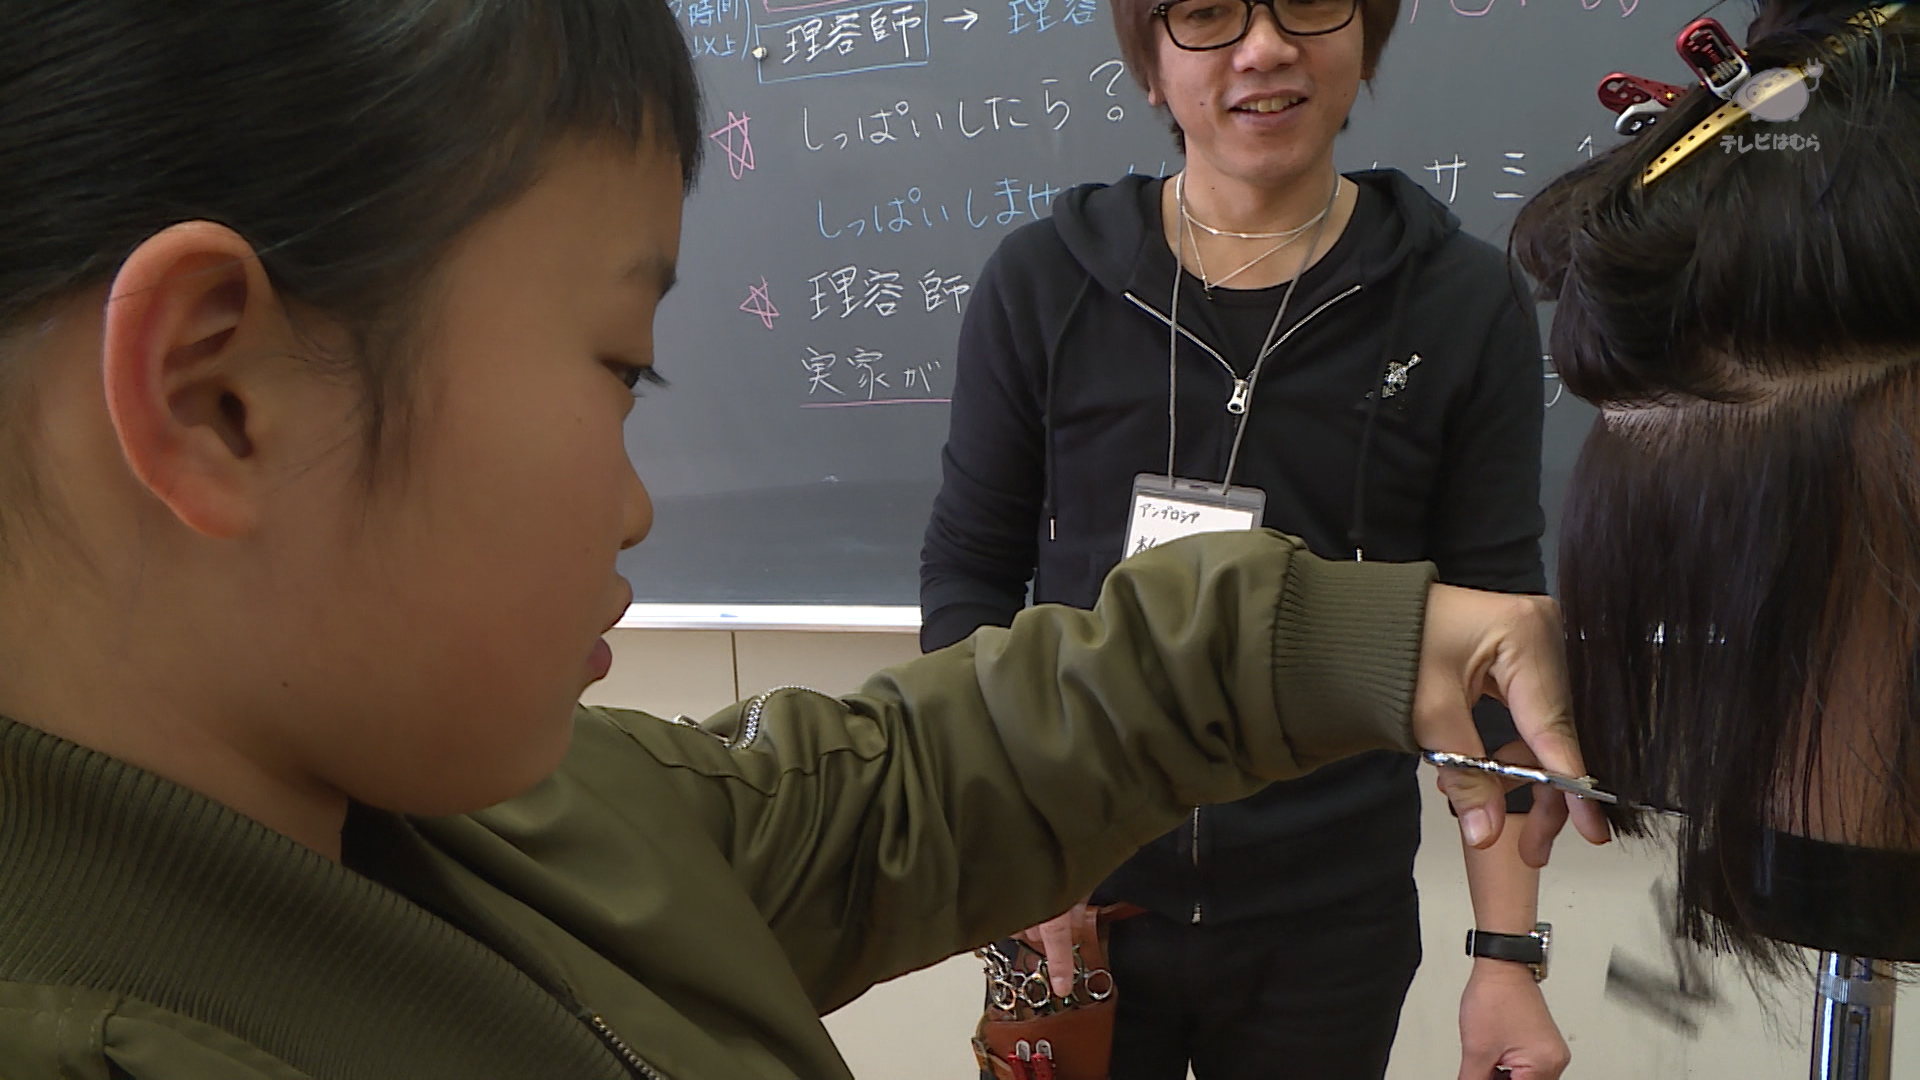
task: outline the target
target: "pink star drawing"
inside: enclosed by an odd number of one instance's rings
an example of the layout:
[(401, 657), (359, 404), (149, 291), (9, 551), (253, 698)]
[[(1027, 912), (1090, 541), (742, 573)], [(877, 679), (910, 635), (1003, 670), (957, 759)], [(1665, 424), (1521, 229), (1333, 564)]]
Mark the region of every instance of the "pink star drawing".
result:
[(731, 177), (737, 181), (743, 177), (745, 172), (755, 170), (754, 155), (749, 129), (750, 117), (744, 113), (736, 114), (729, 109), (727, 125), (707, 136), (724, 148)]
[(774, 322), (781, 315), (770, 299), (768, 282), (763, 276), (757, 286), (750, 286), (748, 298), (741, 304), (739, 309), (759, 318), (767, 330), (774, 329)]

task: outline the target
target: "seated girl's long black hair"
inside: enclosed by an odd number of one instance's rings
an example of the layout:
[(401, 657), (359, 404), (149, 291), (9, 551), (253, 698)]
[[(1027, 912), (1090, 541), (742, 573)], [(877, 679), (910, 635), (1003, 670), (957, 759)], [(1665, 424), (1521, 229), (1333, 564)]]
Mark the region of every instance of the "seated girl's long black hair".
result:
[[(1557, 306), (1549, 348), (1567, 388), (1604, 410), (1576, 466), (1563, 523), (1559, 566), (1577, 721), (1590, 770), (1626, 797), (1687, 812), (1679, 832), (1681, 923), (1694, 940), (1767, 959), (1783, 956), (1751, 917), (1770, 845), (1782, 835), (1920, 854), (1920, 23), (1908, 14), (1874, 30), (1847, 24), (1865, 3), (1798, 0), (1762, 4), (1747, 45), (1753, 70), (1819, 63), (1818, 86), (1799, 118), (1778, 123), (1750, 117), (1650, 186), (1641, 182), (1644, 167), (1723, 103), (1698, 89), (1648, 132), (1560, 179), (1526, 207), (1514, 229), (1515, 252)], [(1615, 824), (1642, 833), (1649, 819), (1620, 813)]]

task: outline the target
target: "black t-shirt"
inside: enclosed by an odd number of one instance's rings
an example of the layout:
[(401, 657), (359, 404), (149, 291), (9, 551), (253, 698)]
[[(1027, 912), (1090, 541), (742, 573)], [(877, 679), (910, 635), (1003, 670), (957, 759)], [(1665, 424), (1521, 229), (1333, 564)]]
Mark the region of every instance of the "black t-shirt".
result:
[[(1210, 312), (1226, 340), (1228, 351), (1225, 357), (1240, 378), (1248, 374), (1273, 325), (1275, 316), (1290, 283), (1286, 281), (1272, 287), (1257, 289), (1213, 288)], [(1385, 194), (1368, 185), (1358, 185), (1359, 197), (1349, 224), (1328, 254), (1308, 269), (1295, 292), (1295, 303), (1288, 312), (1287, 325), (1297, 321), (1303, 313), (1297, 302), (1314, 294), (1319, 287), (1336, 278), (1352, 276), (1349, 266), (1361, 257), (1366, 239), (1395, 226), (1393, 205)], [(1184, 275), (1190, 284), (1200, 286), (1199, 279), (1190, 273)], [(1183, 295), (1192, 296), (1196, 289), (1188, 289)]]

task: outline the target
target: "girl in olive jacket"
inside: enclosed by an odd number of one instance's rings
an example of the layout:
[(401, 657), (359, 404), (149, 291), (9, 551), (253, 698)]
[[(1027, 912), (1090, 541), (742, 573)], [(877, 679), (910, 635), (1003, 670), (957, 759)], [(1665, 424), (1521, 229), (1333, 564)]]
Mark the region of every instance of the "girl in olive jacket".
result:
[[(601, 636), (627, 605), (614, 555), (646, 534), (652, 510), (623, 448), (623, 425), (651, 371), (650, 319), (678, 255), (679, 201), (701, 143), (690, 62), (665, 4), (611, 0), (201, 0), (189, 5), (24, 0), (0, 6), (0, 623), (0, 1073), (11, 1079), (845, 1078), (847, 1071), (817, 1018), (873, 984), (1054, 913), (1187, 811), (1363, 749), (1478, 749), (1466, 706), (1487, 687), (1508, 694), (1548, 764), (1577, 771), (1549, 604), (1433, 587), (1427, 565), (1326, 565), (1273, 533), (1174, 544), (1122, 569), (1093, 613), (1049, 609), (878, 677), (848, 699), (778, 690), (696, 725), (573, 705), (611, 661)], [(1493, 789), (1461, 785), (1460, 801), (1499, 810)]]

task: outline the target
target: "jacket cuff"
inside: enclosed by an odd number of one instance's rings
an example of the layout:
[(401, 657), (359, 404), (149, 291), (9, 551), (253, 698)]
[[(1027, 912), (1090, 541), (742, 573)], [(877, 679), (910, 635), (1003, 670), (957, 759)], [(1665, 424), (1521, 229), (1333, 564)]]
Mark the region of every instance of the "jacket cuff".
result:
[(1429, 586), (1436, 577), (1432, 563), (1389, 564), (1321, 560), (1302, 552), (1294, 557), (1277, 608), (1273, 646), (1276, 701), (1298, 765), (1307, 770), (1358, 752), (1383, 749), (1412, 753), (1419, 751), (1411, 732), (1410, 714)]

